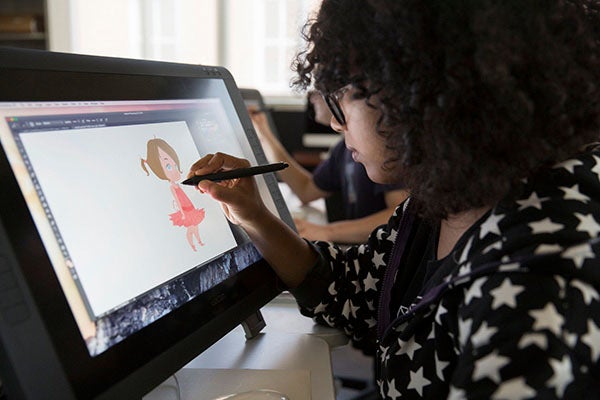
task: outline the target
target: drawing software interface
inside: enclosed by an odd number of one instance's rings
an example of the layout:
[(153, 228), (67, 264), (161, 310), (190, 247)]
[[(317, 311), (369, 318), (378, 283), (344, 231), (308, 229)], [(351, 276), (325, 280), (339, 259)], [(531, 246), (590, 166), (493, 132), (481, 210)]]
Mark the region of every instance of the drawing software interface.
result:
[[(0, 138), (62, 287), (91, 355), (96, 355), (262, 257), (242, 231), (227, 221), (218, 203), (190, 186), (180, 185), (192, 163), (206, 154), (223, 150), (256, 163), (246, 137), (237, 118), (228, 118), (219, 98), (196, 100), (41, 103), (0, 103), (0, 113), (5, 122), (0, 130)], [(268, 190), (262, 177), (258, 177), (259, 190)], [(271, 209), (275, 209), (270, 196), (263, 196)]]

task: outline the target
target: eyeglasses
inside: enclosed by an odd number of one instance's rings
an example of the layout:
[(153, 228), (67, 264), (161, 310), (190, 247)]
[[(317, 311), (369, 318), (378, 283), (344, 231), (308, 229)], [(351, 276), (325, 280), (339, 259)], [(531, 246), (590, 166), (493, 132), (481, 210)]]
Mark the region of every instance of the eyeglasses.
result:
[(350, 89), (349, 85), (341, 88), (333, 92), (329, 93), (322, 93), (322, 97), (329, 108), (332, 114), (336, 120), (340, 125), (346, 125), (346, 121), (345, 116), (340, 105), (339, 101), (344, 94), (346, 92)]

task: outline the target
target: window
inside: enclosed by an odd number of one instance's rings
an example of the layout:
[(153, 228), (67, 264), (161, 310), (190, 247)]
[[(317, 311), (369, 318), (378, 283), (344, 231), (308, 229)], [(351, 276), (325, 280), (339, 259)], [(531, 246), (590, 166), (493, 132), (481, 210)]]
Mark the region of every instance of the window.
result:
[(314, 6), (315, 1), (307, 0), (257, 0), (250, 2), (246, 0), (228, 0), (226, 3), (225, 18), (227, 30), (223, 62), (226, 67), (231, 70), (240, 86), (247, 86), (257, 88), (266, 95), (282, 95), (291, 93), (289, 84), (293, 75), (290, 66), (297, 51), (302, 43), (300, 33), (310, 11)]
[(90, 54), (212, 65), (222, 65), (230, 70), (239, 86), (259, 89), (265, 96), (294, 97), (289, 83), (293, 75), (290, 67), (294, 56), (302, 43), (300, 32), (309, 15), (319, 5), (320, 0), (106, 0), (99, 1), (79, 0), (61, 1), (49, 0), (50, 50)]

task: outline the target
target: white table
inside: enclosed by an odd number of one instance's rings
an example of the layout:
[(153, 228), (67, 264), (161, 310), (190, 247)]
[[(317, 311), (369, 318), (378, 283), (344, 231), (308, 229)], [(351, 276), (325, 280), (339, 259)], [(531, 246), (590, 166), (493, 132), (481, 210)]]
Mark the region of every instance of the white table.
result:
[[(330, 349), (346, 344), (348, 340), (346, 336), (338, 330), (316, 325), (308, 318), (301, 315), (291, 295), (284, 293), (260, 310), (267, 325), (257, 337), (246, 341), (242, 327), (236, 328), (187, 365), (176, 374), (181, 393), (181, 400), (208, 400), (231, 393), (247, 391), (253, 389), (266, 389), (277, 390), (285, 394), (292, 400), (335, 400), (334, 382), (331, 367)], [(176, 383), (174, 378), (170, 378), (146, 396), (143, 400), (176, 400)]]

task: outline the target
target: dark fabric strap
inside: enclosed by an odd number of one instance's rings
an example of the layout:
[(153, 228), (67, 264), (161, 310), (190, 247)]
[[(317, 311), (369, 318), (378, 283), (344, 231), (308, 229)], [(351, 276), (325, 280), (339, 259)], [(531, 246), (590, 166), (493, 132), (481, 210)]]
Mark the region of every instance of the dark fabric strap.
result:
[(387, 264), (381, 293), (379, 301), (378, 314), (378, 325), (377, 330), (378, 338), (381, 340), (385, 331), (389, 325), (391, 320), (391, 314), (390, 310), (392, 290), (403, 253), (404, 253), (414, 219), (414, 216), (410, 209), (410, 198), (405, 203), (398, 230), (398, 232), (390, 258)]

